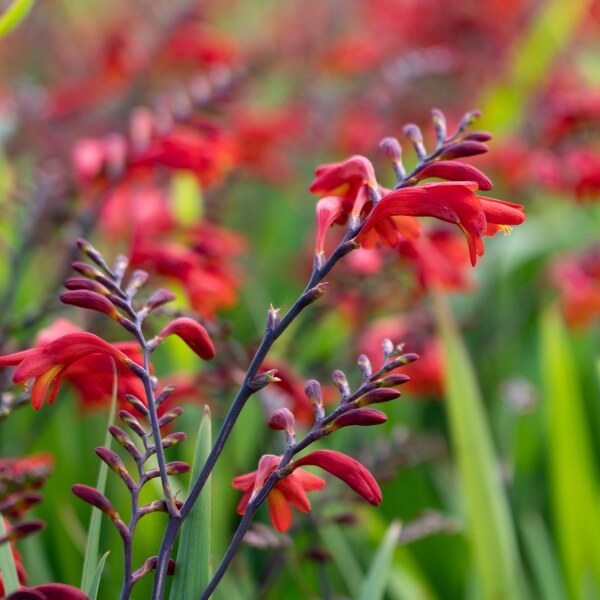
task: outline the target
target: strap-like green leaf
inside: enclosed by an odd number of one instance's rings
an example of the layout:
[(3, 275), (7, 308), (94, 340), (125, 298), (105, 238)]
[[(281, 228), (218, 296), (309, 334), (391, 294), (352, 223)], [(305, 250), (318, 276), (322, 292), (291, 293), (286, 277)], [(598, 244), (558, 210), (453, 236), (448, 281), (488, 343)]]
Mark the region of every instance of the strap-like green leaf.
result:
[[(198, 597), (210, 581), (212, 568), (211, 561), (211, 478), (209, 477), (202, 492), (187, 517), (182, 527), (180, 542), (176, 562), (176, 569), (173, 580), (170, 596), (170, 600), (185, 600)], [(191, 473), (190, 486), (195, 481), (211, 450), (212, 442), (210, 410), (206, 405), (198, 433), (195, 454)]]
[(444, 350), (446, 401), (451, 437), (466, 505), (468, 534), (471, 540), (480, 589), (480, 598), (485, 599), (509, 598), (515, 600), (522, 598), (522, 577), (519, 557), (510, 510), (500, 479), (500, 467), (496, 457), (491, 433), (475, 374), (464, 344), (444, 297), (440, 295), (435, 297), (436, 321), (442, 337)]
[(399, 540), (401, 531), (401, 524), (397, 521), (393, 521), (388, 529), (374, 557), (367, 574), (362, 584), (358, 600), (380, 600), (384, 598), (384, 593), (386, 589), (390, 572), (393, 564), (394, 552)]
[[(81, 588), (85, 593), (93, 599), (92, 590), (95, 578), (101, 565), (98, 560), (102, 512), (96, 508), (92, 508), (84, 557), (84, 561), (82, 573)], [(113, 386), (109, 416), (107, 427), (107, 431), (104, 442), (104, 447), (111, 448), (112, 437), (108, 431), (108, 427), (113, 424), (116, 412), (117, 398), (117, 375), (115, 365), (113, 360)], [(96, 488), (104, 495), (106, 485), (108, 466), (101, 460), (97, 479)]]
[[(18, 577), (13, 555), (9, 543), (0, 544), (0, 570), (6, 594), (10, 594), (18, 589)], [(4, 537), (7, 533), (3, 518), (0, 513), (0, 537)]]

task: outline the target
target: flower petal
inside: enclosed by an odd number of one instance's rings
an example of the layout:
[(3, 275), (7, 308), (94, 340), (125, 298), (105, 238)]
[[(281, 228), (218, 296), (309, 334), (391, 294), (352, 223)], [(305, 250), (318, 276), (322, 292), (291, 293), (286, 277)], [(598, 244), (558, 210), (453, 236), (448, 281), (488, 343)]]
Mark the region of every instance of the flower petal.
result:
[(283, 532), (287, 531), (291, 525), (292, 515), (291, 508), (283, 493), (278, 488), (274, 488), (268, 495), (268, 501), (271, 520), (273, 525), (278, 531)]
[(156, 337), (161, 340), (173, 334), (179, 337), (199, 356), (205, 360), (212, 360), (216, 355), (214, 346), (205, 328), (196, 321), (190, 318), (183, 317), (174, 320), (165, 327)]
[(381, 502), (382, 496), (380, 488), (372, 475), (362, 464), (350, 457), (337, 451), (329, 450), (317, 450), (295, 461), (295, 465), (300, 466), (311, 465), (318, 466), (345, 482), (347, 485), (372, 504), (377, 505)]

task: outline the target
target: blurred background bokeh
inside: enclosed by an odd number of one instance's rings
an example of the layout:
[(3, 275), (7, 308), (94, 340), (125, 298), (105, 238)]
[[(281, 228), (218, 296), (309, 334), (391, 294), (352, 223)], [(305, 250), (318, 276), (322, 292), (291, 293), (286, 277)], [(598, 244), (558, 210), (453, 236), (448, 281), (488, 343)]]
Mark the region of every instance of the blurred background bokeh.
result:
[[(311, 274), (315, 233), (314, 198), (308, 191), (316, 166), (360, 153), (374, 161), (380, 184), (392, 187), (395, 174), (377, 144), (386, 135), (400, 138), (408, 168), (416, 161), (401, 128), (409, 121), (422, 127), (427, 147), (435, 145), (430, 109), (442, 109), (452, 131), (467, 111), (483, 111), (471, 129), (491, 131), (490, 152), (468, 160), (493, 179), (491, 196), (524, 205), (528, 220), (509, 235), (490, 238), (475, 270), (470, 265), (466, 243), (457, 228), (423, 221), (422, 237), (396, 246), (355, 251), (330, 275), (328, 292), (277, 343), (264, 368), (278, 368), (284, 382), (269, 386), (250, 402), (213, 477), (213, 554), (217, 565), (239, 520), (231, 478), (255, 469), (259, 456), (284, 450), (282, 437), (266, 427), (267, 414), (280, 405), (294, 409), (298, 422), (310, 426), (311, 412), (301, 388), (312, 377), (329, 387), (333, 369), (343, 369), (353, 385), (361, 379), (355, 360), (363, 352), (377, 365), (386, 336), (422, 357), (405, 371), (412, 377), (401, 398), (383, 408), (391, 418), (382, 428), (345, 428), (325, 443), (366, 463), (382, 484), (384, 500), (378, 510), (367, 506), (332, 480), (314, 499), (310, 515), (294, 514), (294, 526), (285, 536), (270, 530), (267, 510), (217, 592), (216, 598), (356, 598), (369, 576), (385, 582), (381, 597), (394, 599), (514, 598), (486, 569), (495, 559), (512, 572), (522, 598), (600, 598), (600, 417), (598, 356), (600, 299), (600, 3), (594, 0), (325, 0), (119, 0), (43, 0), (0, 43), (0, 341), (3, 355), (29, 346), (60, 319), (116, 342), (124, 335), (103, 317), (60, 305), (58, 295), (75, 256), (74, 239), (87, 236), (110, 260), (122, 252), (151, 274), (149, 286), (167, 286), (178, 294), (176, 310), (200, 319), (212, 334), (219, 356), (213, 365), (202, 364), (182, 343), (169, 340), (153, 360), (158, 377), (178, 385), (177, 401), (185, 407), (181, 425), (191, 440), (171, 450), (170, 459), (191, 460), (203, 405), (210, 404), (215, 432), (264, 329), (268, 304), (289, 309)], [(44, 501), (31, 512), (49, 526), (18, 544), (30, 582), (59, 581), (79, 585), (89, 508), (69, 492), (74, 483), (94, 484), (99, 465), (93, 449), (104, 441), (109, 395), (84, 395), (75, 382), (62, 388), (56, 403), (37, 412), (18, 404), (24, 393), (5, 368), (0, 377), (3, 392), (0, 449), (3, 458), (49, 454), (55, 467), (43, 488)], [(122, 570), (118, 534), (105, 524), (100, 550), (111, 550), (98, 598), (117, 598)], [(135, 544), (136, 564), (158, 549), (166, 516), (157, 513), (140, 526)], [(383, 535), (395, 519), (404, 524), (395, 552), (381, 559)], [(118, 478), (109, 476), (107, 496), (126, 514), (128, 497)], [(466, 344), (468, 359), (450, 322), (439, 304), (448, 302)], [(443, 380), (450, 365), (460, 374), (458, 387)], [(133, 597), (149, 597), (149, 581), (141, 581)], [(327, 238), (331, 248), (343, 229), (333, 228)]]

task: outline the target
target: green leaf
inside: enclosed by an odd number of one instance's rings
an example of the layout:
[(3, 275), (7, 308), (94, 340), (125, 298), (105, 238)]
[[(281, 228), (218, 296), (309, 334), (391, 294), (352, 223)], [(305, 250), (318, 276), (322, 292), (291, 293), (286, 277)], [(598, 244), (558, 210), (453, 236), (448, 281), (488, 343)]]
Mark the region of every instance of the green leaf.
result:
[(376, 553), (361, 587), (358, 600), (378, 600), (383, 599), (386, 588), (388, 584), (388, 579), (390, 574), (394, 556), (394, 551), (398, 543), (401, 531), (401, 524), (397, 521), (393, 521), (388, 529)]
[(100, 582), (101, 578), (104, 568), (105, 563), (111, 551), (107, 551), (101, 558), (97, 566), (88, 595), (92, 600), (96, 600)]
[[(92, 593), (92, 587), (100, 565), (98, 559), (102, 512), (96, 508), (92, 508), (89, 525), (82, 573), (81, 588), (87, 595), (93, 598)], [(108, 427), (113, 424), (116, 412), (117, 400), (117, 378), (116, 367), (113, 360), (113, 387), (106, 436), (105, 434), (104, 446), (110, 449), (112, 437), (108, 431)], [(101, 460), (96, 485), (96, 489), (104, 494), (106, 485), (108, 466)]]
[(522, 119), (527, 113), (526, 108), (533, 91), (546, 83), (553, 62), (558, 54), (567, 47), (573, 36), (577, 34), (578, 26), (588, 13), (590, 0), (573, 0), (569, 3), (562, 0), (550, 0), (539, 4), (538, 12), (530, 20), (531, 26), (524, 36), (514, 44), (514, 56), (510, 59), (511, 67), (504, 82), (500, 85), (491, 87), (480, 105), (483, 109), (483, 118), (478, 127), (492, 127), (495, 132), (513, 131), (520, 127)]
[(10, 6), (0, 17), (0, 38), (6, 35), (20, 24), (25, 18), (35, 3), (35, 0), (15, 0)]
[[(170, 596), (170, 600), (183, 600), (199, 597), (210, 581), (212, 571), (211, 556), (211, 477), (209, 477), (203, 490), (183, 524), (176, 562), (177, 567), (173, 579)], [(212, 446), (211, 419), (209, 407), (205, 405), (204, 414), (198, 432), (194, 461), (191, 472), (190, 487), (197, 478), (210, 452)]]
[[(19, 585), (17, 572), (12, 552), (10, 543), (5, 543), (0, 545), (0, 573), (1, 573), (6, 595), (18, 590)], [(3, 518), (0, 514), (0, 537), (4, 537), (7, 533)]]
[(567, 331), (557, 308), (552, 306), (541, 315), (541, 355), (546, 414), (547, 438), (547, 450), (550, 485), (550, 502), (558, 546), (565, 572), (570, 597), (580, 598), (587, 587), (595, 581), (596, 589), (600, 591), (600, 547), (597, 542), (600, 538), (600, 496), (598, 482), (598, 465), (595, 460), (586, 413), (574, 356)]
[(527, 560), (530, 565), (540, 598), (544, 600), (564, 600), (567, 596), (563, 580), (562, 580), (553, 542), (547, 529), (540, 515), (536, 513), (531, 513), (520, 519), (520, 528)]
[(318, 528), (319, 535), (324, 546), (331, 555), (340, 575), (344, 580), (349, 591), (356, 590), (360, 588), (363, 578), (362, 569), (352, 550), (352, 547), (340, 527), (334, 524), (329, 524)]
[(448, 413), (450, 432), (466, 506), (467, 527), (471, 542), (481, 589), (480, 598), (497, 600), (507, 598), (515, 600), (523, 597), (520, 563), (512, 521), (506, 496), (499, 477), (499, 465), (496, 457), (491, 433), (475, 374), (462, 339), (444, 297), (436, 294), (434, 303), (437, 325), (442, 337), (445, 365), (446, 408)]

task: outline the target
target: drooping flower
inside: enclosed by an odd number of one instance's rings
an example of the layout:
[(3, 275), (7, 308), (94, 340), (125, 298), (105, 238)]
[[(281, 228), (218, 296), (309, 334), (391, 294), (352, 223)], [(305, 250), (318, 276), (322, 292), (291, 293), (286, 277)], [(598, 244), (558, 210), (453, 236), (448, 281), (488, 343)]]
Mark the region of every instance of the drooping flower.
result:
[[(305, 513), (311, 511), (311, 504), (305, 492), (315, 491), (321, 489), (325, 486), (325, 481), (302, 469), (297, 469), (286, 477), (278, 481), (268, 496), (268, 501), (271, 519), (274, 527), (281, 532), (287, 531), (291, 524), (292, 515), (291, 505)], [(234, 488), (244, 492), (237, 508), (238, 514), (243, 515), (253, 494), (260, 490), (269, 476), (276, 470), (282, 457), (268, 454), (261, 457), (257, 470), (247, 474), (239, 476), (233, 479), (232, 484)]]
[[(326, 482), (299, 467), (307, 465), (318, 466), (343, 481), (371, 504), (378, 505), (382, 498), (379, 486), (369, 471), (362, 465), (347, 455), (331, 450), (318, 450), (290, 463), (289, 467), (293, 468), (292, 472), (278, 481), (267, 496), (271, 519), (274, 527), (283, 533), (290, 527), (292, 518), (291, 505), (303, 512), (309, 512), (311, 508), (306, 492), (322, 489)], [(239, 515), (243, 515), (253, 496), (261, 489), (268, 478), (278, 467), (281, 457), (273, 455), (264, 455), (260, 460), (257, 470), (235, 478), (232, 482), (234, 488), (244, 492), (237, 509)]]
[(31, 404), (34, 409), (40, 409), (47, 397), (49, 405), (53, 403), (65, 373), (66, 369), (78, 361), (96, 355), (106, 356), (125, 366), (131, 365), (134, 361), (122, 351), (93, 334), (84, 332), (76, 332), (67, 334), (46, 343), (42, 343), (31, 349), (11, 354), (0, 358), (0, 366), (17, 366), (13, 378), (13, 383), (25, 383), (31, 379), (35, 379), (31, 393)]
[(477, 196), (474, 191), (478, 189), (478, 183), (470, 181), (425, 184), (417, 187), (403, 188), (390, 192), (375, 206), (357, 237), (357, 241), (362, 241), (383, 220), (399, 216), (425, 216), (434, 217), (446, 222), (458, 225), (466, 236), (472, 265), (476, 264), (477, 257), (482, 255), (484, 251), (482, 236), (493, 235), (502, 229), (507, 231), (511, 226), (521, 224), (526, 218), (522, 211), (524, 206), (505, 201)]

